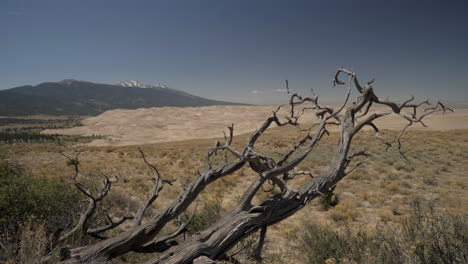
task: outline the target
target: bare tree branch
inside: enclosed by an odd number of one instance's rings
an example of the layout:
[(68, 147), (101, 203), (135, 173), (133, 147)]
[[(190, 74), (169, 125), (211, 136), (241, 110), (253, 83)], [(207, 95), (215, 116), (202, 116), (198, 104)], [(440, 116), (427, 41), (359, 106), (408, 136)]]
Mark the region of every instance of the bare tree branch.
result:
[(135, 250), (136, 252), (145, 253), (149, 253), (162, 252), (173, 246), (178, 244), (177, 242), (172, 240), (184, 232), (185, 232), (187, 226), (192, 220), (195, 214), (197, 207), (196, 205), (192, 213), (186, 221), (182, 223), (180, 220), (177, 222), (181, 222), (181, 223), (177, 229), (171, 233), (160, 237), (157, 237), (152, 241)]
[(267, 226), (263, 226), (261, 229), (258, 245), (255, 251), (254, 255), (254, 259), (258, 261), (262, 261), (261, 252), (262, 251), (266, 234), (267, 230)]
[(107, 217), (109, 222), (111, 222), (108, 225), (97, 228), (87, 230), (87, 234), (91, 235), (92, 236), (97, 236), (101, 233), (111, 230), (119, 226), (128, 220), (134, 219), (134, 216), (132, 215), (126, 215), (115, 221), (109, 216), (107, 212), (106, 213)]
[(77, 153), (74, 159), (71, 158), (62, 152), (58, 152), (62, 155), (67, 158), (74, 167), (75, 173), (71, 178), (72, 182), (77, 188), (81, 193), (88, 197), (88, 206), (86, 210), (81, 214), (79, 219), (76, 225), (72, 229), (61, 236), (57, 239), (57, 243), (61, 243), (77, 232), (79, 232), (83, 235), (88, 233), (88, 223), (90, 218), (94, 215), (96, 208), (97, 204), (107, 195), (111, 187), (112, 183), (106, 175), (102, 173), (98, 172), (98, 175), (103, 177), (103, 185), (101, 189), (102, 190), (98, 190), (98, 195), (94, 197), (88, 187), (81, 183), (77, 181), (77, 177), (79, 174), (79, 162), (78, 158), (81, 152)]
[(163, 180), (157, 168), (153, 165), (149, 163), (146, 159), (144, 152), (139, 148), (138, 149), (145, 163), (152, 169), (155, 182), (155, 186), (153, 192), (145, 202), (138, 210), (135, 215), (135, 219), (133, 222), (133, 227), (135, 227), (140, 226), (147, 208), (158, 198), (160, 192), (163, 188)]
[[(334, 75), (333, 85), (345, 85), (346, 81), (340, 79), (340, 75), (348, 75), (346, 96), (340, 107), (335, 110), (331, 107), (319, 105), (317, 96), (303, 97), (296, 93), (290, 93), (288, 80), (285, 86), (289, 96), (288, 113), (284, 121), (278, 118), (278, 111), (284, 106), (279, 106), (248, 139), (243, 149), (238, 151), (232, 145), (234, 125), (228, 126), (229, 134), (224, 133), (224, 144), (217, 141), (206, 153), (204, 172), (198, 174), (189, 186), (159, 214), (141, 225), (141, 220), (145, 209), (156, 199), (164, 182), (154, 166), (156, 185), (153, 194), (140, 209), (135, 218), (137, 223), (130, 230), (88, 246), (71, 250), (72, 258), (85, 263), (96, 257), (111, 259), (130, 251), (143, 252), (163, 252), (147, 264), (164, 263), (191, 263), (195, 261), (204, 261), (213, 262), (224, 257), (227, 251), (248, 235), (260, 230), (260, 237), (255, 256), (260, 259), (266, 233), (268, 227), (286, 219), (305, 206), (308, 202), (333, 189), (345, 176), (369, 161), (368, 159), (362, 161), (352, 162), (359, 157), (368, 157), (369, 153), (362, 151), (349, 154), (353, 138), (366, 126), (370, 126), (375, 133), (375, 137), (388, 148), (392, 145), (380, 136), (380, 131), (374, 120), (393, 113), (409, 123), (401, 131), (397, 140), (400, 153), (401, 145), (400, 139), (408, 127), (415, 123), (421, 123), (424, 127), (423, 118), (434, 113), (452, 111), (439, 102), (434, 107), (428, 108), (421, 114), (418, 110), (424, 105), (430, 105), (428, 100), (418, 104), (413, 103), (413, 96), (399, 104), (388, 100), (381, 100), (374, 92), (373, 79), (362, 86), (357, 79), (357, 74), (341, 67)], [(177, 245), (174, 239), (184, 230), (186, 223), (169, 235), (161, 236), (160, 232), (169, 222), (175, 219), (189, 207), (209, 184), (244, 167), (247, 163), (254, 172), (251, 184), (244, 192), (236, 207), (221, 217), (212, 225)], [(255, 145), (259, 138), (272, 126), (295, 126), (300, 130), (299, 124), (304, 121), (305, 111), (311, 111), (320, 120), (313, 125), (287, 150), (282, 153), (278, 161), (256, 150)], [(338, 126), (339, 140), (328, 168), (317, 176), (304, 172), (294, 172), (295, 168), (310, 155), (324, 135), (328, 135), (327, 125)], [(236, 160), (226, 161), (215, 168), (210, 159), (219, 152), (234, 154)], [(272, 191), (272, 195), (255, 204), (253, 199), (261, 189)], [(296, 175), (310, 175), (302, 184), (292, 185)], [(359, 95), (352, 103), (350, 98), (353, 84)], [(386, 106), (386, 112), (373, 112), (376, 105)], [(86, 187), (76, 186), (86, 193)], [(281, 192), (273, 192), (277, 186)], [(104, 188), (102, 194), (108, 193)]]

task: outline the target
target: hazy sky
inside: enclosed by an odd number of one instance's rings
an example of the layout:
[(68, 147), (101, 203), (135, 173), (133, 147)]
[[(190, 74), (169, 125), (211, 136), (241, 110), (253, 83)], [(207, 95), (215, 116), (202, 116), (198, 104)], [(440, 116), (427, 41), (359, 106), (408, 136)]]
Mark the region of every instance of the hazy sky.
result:
[(343, 96), (343, 88), (330, 88), (332, 75), (340, 65), (356, 71), (363, 81), (375, 77), (377, 93), (385, 97), (401, 98), (413, 94), (422, 99), (431, 98), (464, 103), (468, 97), (468, 1), (392, 1), (388, 0), (282, 1), (237, 0), (189, 1), (125, 1), (109, 0), (79, 1), (75, 0), (43, 1), (0, 0), (0, 89), (70, 78), (106, 83), (114, 83), (125, 80), (137, 80), (151, 84), (163, 83), (173, 88), (209, 98), (252, 103), (275, 103), (284, 101), (285, 97), (275, 90), (284, 89), (284, 80), (288, 78), (291, 88), (305, 93), (312, 88), (327, 101), (339, 101)]

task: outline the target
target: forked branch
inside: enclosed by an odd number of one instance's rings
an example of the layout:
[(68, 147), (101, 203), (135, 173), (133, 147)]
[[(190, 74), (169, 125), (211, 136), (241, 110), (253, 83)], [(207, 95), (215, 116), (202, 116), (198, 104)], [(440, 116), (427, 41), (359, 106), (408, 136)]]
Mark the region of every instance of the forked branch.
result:
[[(248, 235), (260, 230), (260, 240), (254, 257), (260, 259), (266, 233), (268, 227), (286, 219), (302, 208), (311, 200), (333, 189), (344, 177), (370, 160), (359, 161), (358, 157), (369, 157), (368, 151), (360, 151), (349, 154), (353, 138), (367, 125), (375, 132), (375, 138), (388, 148), (393, 146), (380, 136), (380, 130), (375, 121), (382, 117), (393, 114), (398, 116), (408, 123), (402, 130), (397, 140), (399, 149), (401, 153), (401, 137), (410, 126), (416, 123), (422, 124), (425, 117), (437, 112), (453, 111), (439, 102), (433, 107), (427, 108), (421, 113), (420, 108), (430, 104), (428, 100), (415, 104), (413, 96), (401, 103), (381, 99), (374, 93), (373, 80), (361, 85), (355, 73), (342, 67), (334, 74), (333, 85), (343, 85), (348, 84), (344, 100), (337, 109), (319, 104), (318, 96), (304, 97), (296, 93), (292, 93), (286, 80), (286, 89), (289, 97), (288, 112), (285, 120), (279, 118), (278, 113), (283, 106), (276, 108), (257, 130), (252, 133), (241, 151), (232, 146), (234, 125), (228, 126), (229, 133), (224, 133), (224, 143), (217, 141), (206, 153), (204, 171), (198, 174), (182, 193), (157, 215), (143, 224), (142, 219), (145, 211), (157, 198), (165, 182), (155, 167), (148, 163), (141, 149), (143, 160), (154, 170), (155, 188), (152, 194), (135, 215), (135, 224), (131, 229), (116, 236), (82, 248), (72, 249), (72, 259), (86, 263), (96, 257), (111, 259), (130, 251), (143, 252), (162, 252), (159, 256), (149, 261), (148, 264), (163, 263), (190, 263), (197, 261), (214, 262), (226, 255), (227, 251)], [(254, 172), (249, 187), (245, 190), (236, 207), (228, 212), (212, 225), (177, 245), (174, 239), (183, 232), (187, 223), (182, 224), (173, 232), (167, 235), (159, 235), (167, 224), (180, 216), (197, 198), (202, 191), (211, 183), (243, 168), (247, 163)], [(262, 153), (256, 147), (257, 142), (271, 126), (298, 126), (303, 123), (312, 123), (313, 120), (307, 120), (304, 114), (309, 110), (317, 119), (291, 147), (280, 154), (278, 159)], [(310, 155), (321, 155), (313, 152), (322, 138), (329, 134), (328, 126), (338, 127), (339, 139), (328, 169), (315, 176), (307, 172), (298, 172), (294, 170)], [(210, 159), (219, 152), (230, 153), (236, 158), (215, 167)], [(268, 191), (269, 196), (257, 203), (252, 202), (261, 189)], [(292, 184), (298, 175), (308, 175), (305, 181)], [(386, 111), (379, 112), (373, 107), (379, 105), (385, 106)], [(353, 85), (358, 94), (357, 98), (351, 100)], [(343, 75), (349, 76), (347, 82), (341, 79)], [(278, 187), (280, 192), (274, 191)]]

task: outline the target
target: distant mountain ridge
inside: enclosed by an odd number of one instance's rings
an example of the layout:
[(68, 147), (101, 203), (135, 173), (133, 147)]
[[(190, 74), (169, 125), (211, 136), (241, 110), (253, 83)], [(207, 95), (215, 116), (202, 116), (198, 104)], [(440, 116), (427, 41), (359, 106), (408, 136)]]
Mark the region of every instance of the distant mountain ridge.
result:
[(176, 107), (186, 107), (220, 105), (241, 105), (243, 104), (212, 100), (189, 94), (185, 92), (169, 88), (164, 85), (149, 85), (134, 81), (121, 82), (118, 84), (105, 84), (74, 80), (75, 79), (67, 79), (59, 82), (46, 82), (35, 86), (27, 85), (4, 90), (0, 90), (0, 116), (16, 116), (42, 114), (51, 115), (97, 115), (108, 110), (117, 109), (131, 109), (157, 107), (171, 106)]

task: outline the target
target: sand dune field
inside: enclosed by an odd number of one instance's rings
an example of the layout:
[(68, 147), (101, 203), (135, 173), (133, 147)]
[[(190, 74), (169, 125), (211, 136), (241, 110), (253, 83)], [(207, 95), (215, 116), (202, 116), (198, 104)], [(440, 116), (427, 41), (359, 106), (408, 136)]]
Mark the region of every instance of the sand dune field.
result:
[[(145, 108), (133, 110), (114, 110), (108, 111), (98, 116), (85, 119), (82, 126), (65, 129), (46, 130), (42, 133), (91, 136), (96, 135), (106, 136), (106, 139), (95, 140), (88, 145), (95, 146), (118, 145), (131, 145), (204, 138), (222, 137), (227, 125), (234, 124), (236, 135), (252, 131), (259, 127), (277, 106), (210, 106), (208, 107), (193, 107), (181, 108), (177, 107)], [(468, 128), (468, 108), (459, 108), (453, 113), (429, 115), (424, 121), (430, 128), (425, 128), (420, 125), (416, 125), (411, 129), (429, 129), (440, 130), (463, 129)], [(376, 123), (383, 129), (400, 129), (407, 123), (402, 118), (395, 115), (391, 115), (383, 118)], [(310, 112), (303, 115), (304, 122), (310, 123), (315, 120)], [(278, 116), (283, 119), (287, 114), (286, 109), (279, 111)], [(375, 111), (385, 111), (385, 108), (379, 108)]]

